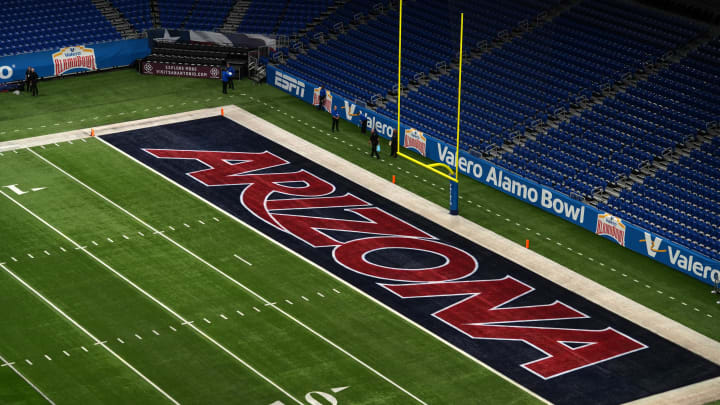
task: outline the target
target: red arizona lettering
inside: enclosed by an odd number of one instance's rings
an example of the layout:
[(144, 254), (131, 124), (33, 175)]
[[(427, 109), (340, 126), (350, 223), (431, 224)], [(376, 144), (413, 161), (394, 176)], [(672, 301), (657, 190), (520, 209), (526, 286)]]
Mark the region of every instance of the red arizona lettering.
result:
[[(458, 279), (472, 274), (477, 269), (477, 263), (474, 258), (465, 251), (438, 241), (395, 236), (358, 239), (348, 242), (336, 248), (333, 253), (335, 260), (350, 270), (370, 276), (382, 279), (415, 282), (442, 281)], [(411, 249), (427, 251), (446, 257), (446, 263), (441, 266), (430, 268), (411, 269), (401, 268), (393, 268), (377, 265), (366, 260), (366, 254), (378, 249)]]
[[(286, 161), (267, 151), (259, 153), (199, 151), (183, 150), (144, 149), (145, 151), (159, 158), (188, 159), (198, 160), (210, 168), (189, 173), (189, 175), (208, 186), (233, 185), (250, 185), (243, 190), (241, 197), (244, 206), (255, 215), (274, 226), (283, 229), (271, 216), (266, 207), (267, 199), (272, 193), (276, 192), (288, 195), (317, 197), (332, 193), (335, 189), (333, 185), (304, 170), (287, 173), (246, 174), (269, 168), (287, 164)], [(239, 163), (229, 163), (237, 160)]]
[[(552, 304), (510, 308), (497, 308), (531, 291), (530, 287), (508, 276), (499, 280), (485, 280), (419, 284), (381, 285), (404, 298), (456, 295), (471, 295), (464, 300), (438, 311), (434, 315), (474, 338), (483, 339), (521, 340), (544, 352), (546, 357), (524, 364), (523, 367), (545, 379), (549, 379), (568, 372), (630, 353), (647, 347), (611, 328), (600, 330), (591, 330), (497, 325), (505, 323), (562, 319), (585, 318), (584, 314), (558, 301)], [(587, 345), (572, 349), (561, 342), (587, 343)]]
[[(259, 153), (203, 151), (185, 150), (143, 149), (157, 158), (184, 159), (191, 159), (200, 161), (210, 168), (187, 174), (208, 186), (229, 185), (238, 185), (247, 183), (238, 183), (236, 175), (287, 164), (288, 162), (267, 151)], [(236, 161), (240, 163), (229, 163)]]
[(292, 234), (315, 247), (336, 246), (342, 243), (317, 230), (336, 230), (383, 235), (393, 235), (420, 238), (431, 238), (431, 236), (411, 225), (392, 216), (380, 209), (374, 207), (349, 209), (348, 211), (356, 213), (368, 219), (370, 221), (362, 221), (280, 214), (272, 214), (273, 218)]

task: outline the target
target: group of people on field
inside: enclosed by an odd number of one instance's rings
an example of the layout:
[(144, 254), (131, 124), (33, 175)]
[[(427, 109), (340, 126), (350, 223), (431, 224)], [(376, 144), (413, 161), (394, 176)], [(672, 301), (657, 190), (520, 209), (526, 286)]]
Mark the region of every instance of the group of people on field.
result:
[[(380, 158), (379, 151), (380, 153), (379, 135), (373, 126), (370, 133), (369, 144), (371, 147), (370, 157)], [(331, 112), (332, 120), (332, 132), (339, 131), (340, 112), (339, 111), (337, 105), (334, 105)], [(398, 143), (398, 137), (397, 130), (393, 130), (393, 134), (389, 143), (391, 157), (397, 157)], [(358, 114), (350, 114), (350, 116), (361, 116), (361, 125), (360, 130), (362, 134), (367, 133), (368, 116), (357, 113)], [(321, 86), (319, 92), (319, 100), (317, 108), (321, 110), (324, 106), (327, 95), (325, 88)], [(341, 107), (343, 110), (345, 107)]]

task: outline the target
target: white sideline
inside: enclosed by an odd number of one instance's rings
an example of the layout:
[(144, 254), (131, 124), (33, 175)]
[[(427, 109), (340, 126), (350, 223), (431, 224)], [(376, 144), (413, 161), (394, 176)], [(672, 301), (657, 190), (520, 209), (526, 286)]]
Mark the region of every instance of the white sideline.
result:
[[(190, 323), (177, 313), (165, 304), (147, 292), (86, 249), (79, 249), (82, 251), (142, 294), (164, 309), (183, 323), (187, 323), (190, 328), (216, 346), (284, 394), (298, 404), (304, 404), (267, 377), (194, 325)], [(2, 264), (2, 268), (31, 290), (94, 340), (96, 344), (104, 347), (124, 363), (156, 388), (174, 403), (180, 404), (175, 400), (135, 369), (98, 339), (92, 335), (59, 309), (19, 278), (12, 273)], [(76, 247), (80, 248), (79, 244), (43, 219), (29, 209), (0, 190), (0, 194), (7, 198), (72, 244)]]
[[(253, 290), (243, 284), (174, 240), (164, 233), (158, 232), (158, 230), (135, 215), (67, 172), (33, 150), (28, 148), (26, 149), (45, 162), (110, 204), (150, 230), (163, 238), (231, 282), (244, 290), (266, 305), (270, 304), (271, 302)], [(275, 305), (269, 305), (283, 315), (347, 356), (421, 404), (426, 404), (425, 402), (374, 368), (329, 339), (290, 314)], [(104, 140), (100, 140), (106, 144), (112, 146)]]
[[(49, 403), (55, 405), (55, 403), (35, 385), (26, 377), (18, 370), (12, 365), (15, 363), (10, 363), (4, 358), (0, 354), (0, 361), (2, 361), (2, 366), (7, 366), (12, 370), (22, 379), (29, 385)], [(0, 267), (1, 267), (7, 271), (4, 265), (4, 263), (0, 263)]]

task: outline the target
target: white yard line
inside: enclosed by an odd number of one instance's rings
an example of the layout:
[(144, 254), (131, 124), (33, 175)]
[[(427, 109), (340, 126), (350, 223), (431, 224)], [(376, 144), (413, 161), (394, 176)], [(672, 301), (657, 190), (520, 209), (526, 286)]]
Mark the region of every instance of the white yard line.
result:
[[(50, 404), (55, 405), (55, 403), (45, 394), (34, 384), (18, 370), (14, 367), (14, 363), (8, 362), (5, 358), (0, 355), (0, 360), (3, 364), (0, 366), (5, 366), (9, 368), (13, 371), (22, 379), (29, 385)], [(1, 263), (0, 265), (5, 269), (5, 265), (4, 267)]]
[[(216, 346), (271, 385), (298, 404), (303, 403), (280, 386), (228, 349), (193, 324), (188, 322), (187, 320), (164, 303), (159, 300), (119, 272), (86, 249), (81, 249), (84, 253), (131, 286), (143, 295), (161, 307), (166, 311), (182, 322), (185, 323), (198, 334)], [(72, 244), (79, 248), (79, 244), (46, 221), (29, 209), (0, 190), (0, 194), (7, 198)], [(154, 384), (153, 385), (159, 390), (169, 399), (176, 403), (176, 401)], [(83, 328), (84, 331), (98, 343), (101, 343), (98, 339), (91, 335)], [(9, 271), (3, 264), (2, 268), (6, 270), (20, 281), (20, 279)], [(46, 160), (37, 154), (42, 160)], [(65, 315), (68, 320), (72, 319)], [(103, 342), (101, 346), (106, 347)], [(45, 301), (49, 304), (52, 305), (49, 301)], [(59, 308), (52, 306), (59, 311)], [(72, 321), (79, 327), (79, 324)], [(137, 374), (143, 376), (138, 371)], [(146, 381), (151, 382), (147, 378)], [(28, 286), (22, 281), (24, 285)]]
[[(64, 318), (89, 337), (98, 345), (102, 347), (146, 382), (162, 394), (170, 401), (175, 404), (180, 404), (176, 400), (119, 355), (102, 342), (90, 332), (31, 286), (21, 278), (14, 273), (4, 264), (0, 263), (1, 268), (34, 294)], [(21, 205), (1, 191), (0, 193), (30, 213), (30, 212)], [(33, 216), (37, 217), (31, 213)]]
[[(368, 364), (358, 358), (328, 338), (311, 328), (301, 321), (277, 306), (273, 305), (274, 309), (303, 328), (378, 376), (419, 403), (425, 404), (425, 402)], [(271, 303), (270, 301), (221, 270), (163, 233), (157, 233), (163, 238), (237, 286), (241, 288), (265, 304)], [(110, 204), (153, 232), (158, 232), (158, 230), (138, 217), (83, 182), (73, 176), (47, 159), (30, 149), (27, 149), (32, 153), (39, 158), (91, 192)], [(185, 189), (170, 180), (166, 178), (169, 181), (184, 190)], [(100, 140), (110, 146), (113, 146), (103, 140)], [(104, 264), (97, 257), (96, 260)], [(90, 256), (91, 252), (85, 251)], [(154, 172), (163, 177), (160, 173)], [(141, 163), (133, 159), (132, 160), (136, 162)], [(251, 229), (255, 228), (247, 226)]]

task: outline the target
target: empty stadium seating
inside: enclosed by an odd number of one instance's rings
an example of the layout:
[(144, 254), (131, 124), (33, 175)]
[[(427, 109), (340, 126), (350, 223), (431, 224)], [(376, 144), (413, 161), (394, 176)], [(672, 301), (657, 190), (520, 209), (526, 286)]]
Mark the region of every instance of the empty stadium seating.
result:
[(160, 24), (164, 28), (177, 28), (203, 30), (214, 30), (222, 25), (235, 1), (231, 0), (158, 0)]
[(239, 32), (246, 33), (255, 33), (289, 35), (296, 33), (306, 27), (314, 18), (319, 16), (323, 12), (334, 2), (330, 0), (268, 0), (270, 1), (253, 2), (244, 17), (238, 29)]
[(64, 46), (73, 46), (121, 39), (121, 35), (116, 31), (108, 21), (89, 0), (59, 0), (50, 2), (37, 0), (5, 0), (2, 5), (2, 13), (0, 13), (0, 56), (54, 49)]
[(137, 31), (140, 32), (153, 28), (152, 18), (150, 12), (150, 5), (149, 1), (143, 0), (112, 0), (113, 7), (116, 7), (123, 17), (130, 22)]
[[(603, 209), (715, 259), (720, 259), (720, 242), (717, 237), (720, 226), (720, 138), (714, 137), (674, 163), (633, 185), (631, 189), (621, 191), (620, 197), (611, 197), (606, 205), (602, 203), (598, 206)], [(691, 53), (679, 63), (674, 64), (628, 91), (624, 97), (638, 106), (640, 113), (652, 118), (649, 122), (667, 122), (670, 116), (678, 129), (686, 125), (692, 128), (706, 129), (717, 124), (720, 119), (720, 86), (720, 39), (716, 39)]]

